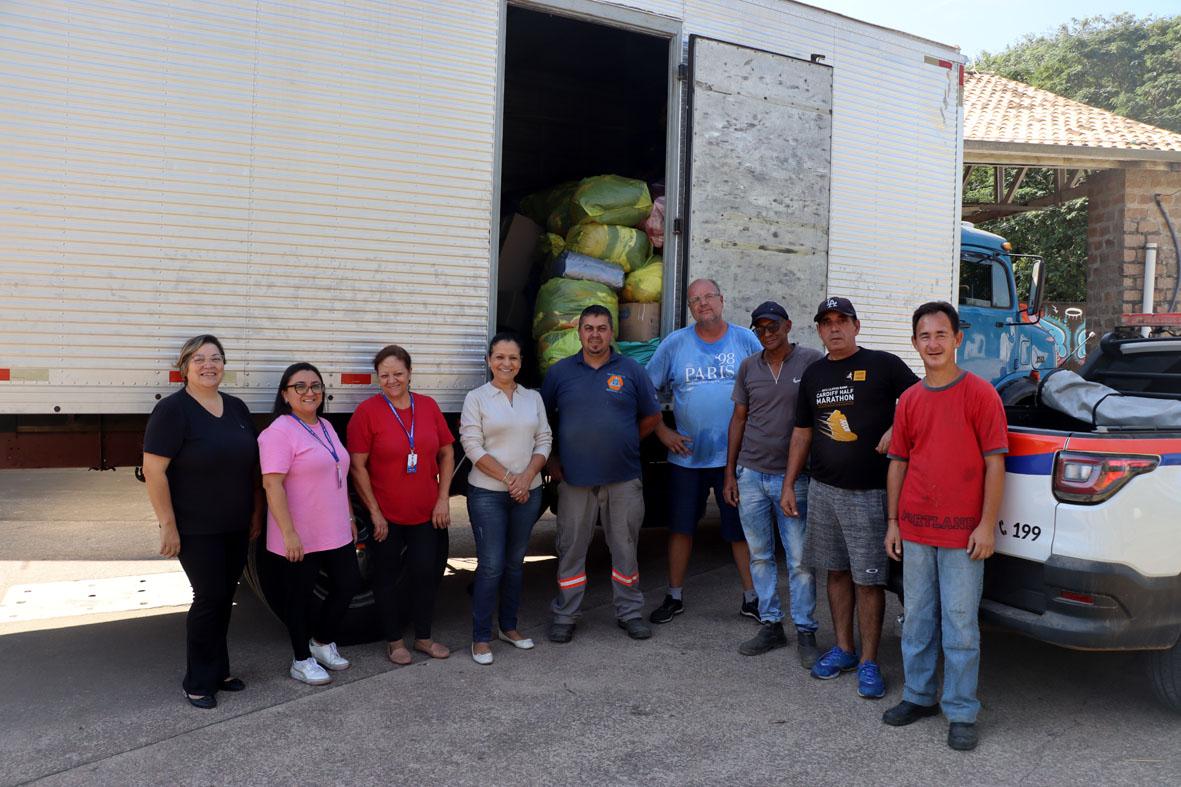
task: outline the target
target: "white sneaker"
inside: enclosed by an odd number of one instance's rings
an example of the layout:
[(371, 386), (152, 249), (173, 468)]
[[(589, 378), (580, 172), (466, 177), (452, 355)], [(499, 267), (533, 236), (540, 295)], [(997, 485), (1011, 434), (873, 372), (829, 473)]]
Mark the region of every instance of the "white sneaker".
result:
[(344, 670), (350, 666), (350, 662), (340, 654), (335, 643), (319, 644), (312, 638), (309, 642), (309, 649), (312, 657), (325, 668), (332, 670)]
[(315, 658), (309, 658), (304, 660), (293, 660), (290, 669), (290, 674), (292, 678), (310, 685), (322, 685), (330, 683), (332, 678), (317, 662)]

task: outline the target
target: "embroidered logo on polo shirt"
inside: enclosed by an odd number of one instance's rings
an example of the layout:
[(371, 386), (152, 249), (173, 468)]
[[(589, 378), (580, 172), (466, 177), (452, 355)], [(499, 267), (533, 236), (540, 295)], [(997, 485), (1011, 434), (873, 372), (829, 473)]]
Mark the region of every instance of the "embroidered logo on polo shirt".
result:
[(621, 375), (613, 374), (607, 378), (607, 388), (612, 391), (615, 392), (621, 391), (624, 385), (624, 380)]

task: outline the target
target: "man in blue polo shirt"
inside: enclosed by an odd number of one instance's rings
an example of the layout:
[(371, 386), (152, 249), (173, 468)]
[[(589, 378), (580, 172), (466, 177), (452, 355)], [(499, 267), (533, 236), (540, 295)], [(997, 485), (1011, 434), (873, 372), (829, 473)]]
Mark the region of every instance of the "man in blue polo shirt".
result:
[(600, 516), (611, 555), (614, 604), (618, 624), (633, 639), (649, 639), (652, 629), (642, 621), (643, 594), (640, 590), (636, 541), (644, 516), (640, 458), (640, 439), (653, 431), (661, 415), (654, 388), (641, 365), (611, 349), (614, 327), (610, 311), (596, 304), (583, 310), (577, 323), (582, 351), (551, 366), (540, 390), (558, 440), (547, 465), (551, 474), (560, 481), (557, 513), (558, 593), (551, 606), (553, 618), (547, 637), (558, 644), (571, 641), (586, 587), (585, 557)]
[(660, 422), (655, 433), (668, 450), (668, 559), (669, 591), (663, 603), (649, 616), (652, 623), (666, 623), (683, 611), (682, 590), (692, 550), (693, 536), (712, 488), (720, 513), (722, 538), (730, 543), (744, 593), (740, 613), (759, 620), (758, 605), (750, 568), (750, 555), (736, 507), (727, 502), (723, 493), (724, 473), (727, 457), (728, 430), (733, 407), (731, 397), (739, 364), (747, 357), (763, 349), (751, 330), (726, 322), (723, 316), (724, 298), (717, 283), (710, 279), (697, 279), (688, 286), (687, 301), (695, 324), (670, 333), (645, 367), (655, 388), (672, 390), (676, 430)]

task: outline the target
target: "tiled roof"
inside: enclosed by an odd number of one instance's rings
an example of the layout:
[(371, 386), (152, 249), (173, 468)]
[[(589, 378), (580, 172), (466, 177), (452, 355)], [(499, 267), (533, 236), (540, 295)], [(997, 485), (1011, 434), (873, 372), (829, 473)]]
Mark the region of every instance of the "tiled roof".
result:
[(1096, 148), (1132, 151), (1181, 151), (1181, 135), (1143, 123), (993, 74), (966, 72), (964, 89), (965, 119), (965, 140), (968, 145), (975, 142)]

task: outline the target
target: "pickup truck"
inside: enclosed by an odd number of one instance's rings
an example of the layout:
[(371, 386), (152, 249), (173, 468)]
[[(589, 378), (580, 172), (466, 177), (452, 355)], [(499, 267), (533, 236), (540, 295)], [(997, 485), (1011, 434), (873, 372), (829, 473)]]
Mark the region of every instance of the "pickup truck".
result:
[[(1146, 651), (1149, 676), (1158, 698), (1171, 710), (1181, 711), (1181, 428), (1100, 426), (1046, 406), (1041, 385), (1031, 385), (1025, 399), (1005, 402), (1010, 428), (1010, 452), (1006, 460), (1006, 487), (998, 522), (997, 551), (986, 567), (981, 620), (1064, 648), (1101, 651)], [(1106, 335), (1079, 373), (1084, 379), (1102, 383), (1122, 394), (1181, 403), (1181, 315), (1128, 315), (1131, 325)], [(1145, 337), (1138, 326), (1149, 322), (1169, 326)]]

